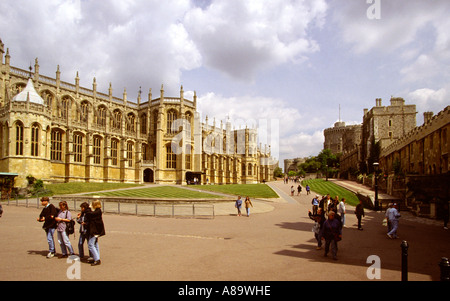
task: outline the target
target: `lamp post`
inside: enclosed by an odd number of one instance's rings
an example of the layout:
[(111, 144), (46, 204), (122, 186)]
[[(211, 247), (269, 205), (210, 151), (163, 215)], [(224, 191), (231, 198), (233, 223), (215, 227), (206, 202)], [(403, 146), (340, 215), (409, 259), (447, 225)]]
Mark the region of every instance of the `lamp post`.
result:
[(375, 185), (375, 202), (374, 207), (375, 211), (378, 211), (378, 207), (379, 203), (378, 198), (378, 186), (377, 173), (379, 168), (379, 164), (378, 162), (374, 162), (373, 165), (374, 169)]

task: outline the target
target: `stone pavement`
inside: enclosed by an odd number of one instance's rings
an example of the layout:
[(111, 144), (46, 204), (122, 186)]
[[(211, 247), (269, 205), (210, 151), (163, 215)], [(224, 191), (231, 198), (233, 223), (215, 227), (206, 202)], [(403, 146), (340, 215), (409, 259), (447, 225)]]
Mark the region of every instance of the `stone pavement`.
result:
[[(316, 250), (316, 242), (311, 231), (313, 223), (307, 216), (313, 194), (307, 196), (304, 189), (300, 196), (289, 196), (290, 185), (279, 181), (269, 183), (282, 197), (276, 200), (254, 200), (251, 217), (237, 217), (233, 202), (221, 204), (221, 214), (212, 219), (168, 218), (105, 214), (104, 219), (106, 235), (100, 238), (100, 246), (102, 265), (93, 267), (83, 262), (77, 265), (69, 260), (56, 258), (46, 259), (48, 245), (40, 223), (35, 221), (41, 209), (3, 205), (4, 213), (0, 220), (0, 280), (68, 280), (68, 271), (76, 271), (82, 280), (128, 280), (179, 281), (289, 281), (300, 280), (307, 281), (336, 280), (377, 281), (368, 279), (367, 272), (372, 263), (366, 263), (370, 254), (380, 257), (381, 281), (401, 280), (401, 240), (407, 240), (409, 244), (409, 280), (439, 280), (439, 262), (441, 258), (450, 256), (450, 231), (443, 229), (441, 225), (419, 223), (414, 220), (401, 219), (399, 229), (401, 239), (393, 240), (386, 237), (386, 228), (381, 225), (384, 213), (366, 210), (362, 231), (356, 230), (356, 219), (353, 213), (354, 208), (347, 206), (347, 227), (343, 229), (343, 239), (339, 244), (338, 261), (323, 257), (323, 250)], [(72, 245), (77, 245), (78, 233), (75, 238), (71, 236)]]

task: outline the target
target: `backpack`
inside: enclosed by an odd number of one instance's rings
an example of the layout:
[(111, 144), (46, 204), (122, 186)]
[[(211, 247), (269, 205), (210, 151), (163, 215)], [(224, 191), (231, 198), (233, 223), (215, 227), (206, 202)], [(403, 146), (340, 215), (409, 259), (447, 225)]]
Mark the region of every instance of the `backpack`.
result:
[[(75, 222), (72, 218), (70, 221), (71, 222), (66, 222), (66, 231), (67, 235), (74, 234), (75, 232)], [(66, 212), (66, 220), (67, 218), (67, 210)]]

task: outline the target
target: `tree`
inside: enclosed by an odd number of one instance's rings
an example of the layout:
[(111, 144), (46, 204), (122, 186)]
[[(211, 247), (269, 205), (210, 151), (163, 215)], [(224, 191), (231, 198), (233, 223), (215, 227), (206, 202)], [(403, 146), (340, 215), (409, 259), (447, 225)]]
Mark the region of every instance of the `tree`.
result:
[(280, 167), (276, 167), (274, 170), (274, 174), (273, 172), (275, 178), (279, 177), (283, 177), (283, 172), (281, 168)]
[(313, 173), (317, 172), (320, 168), (321, 164), (317, 161), (317, 157), (309, 157), (305, 162), (298, 165), (298, 169), (306, 173)]
[(339, 166), (340, 154), (336, 155), (332, 153), (330, 149), (323, 149), (317, 156), (313, 156), (309, 157), (306, 161), (298, 166), (299, 170), (308, 173), (315, 173), (319, 171), (326, 173), (328, 172), (331, 175), (335, 173), (339, 170)]
[(330, 149), (325, 149), (321, 151), (317, 157), (321, 165), (321, 170), (325, 171), (326, 170), (330, 169), (337, 170), (339, 169), (339, 164), (340, 154), (336, 155), (332, 153)]

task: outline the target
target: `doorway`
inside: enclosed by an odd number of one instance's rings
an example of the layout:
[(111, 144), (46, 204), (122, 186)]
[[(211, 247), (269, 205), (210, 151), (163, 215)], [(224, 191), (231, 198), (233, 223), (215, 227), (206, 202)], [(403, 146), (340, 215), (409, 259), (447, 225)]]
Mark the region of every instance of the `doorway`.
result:
[(143, 179), (145, 183), (153, 183), (154, 181), (154, 173), (152, 169), (150, 169), (148, 168), (144, 170)]

